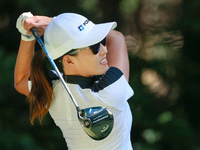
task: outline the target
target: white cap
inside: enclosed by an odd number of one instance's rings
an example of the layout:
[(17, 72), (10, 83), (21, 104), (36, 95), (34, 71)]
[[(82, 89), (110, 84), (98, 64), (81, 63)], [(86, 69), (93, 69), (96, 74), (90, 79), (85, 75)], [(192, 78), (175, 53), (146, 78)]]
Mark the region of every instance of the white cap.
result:
[(94, 24), (94, 23), (83, 16), (78, 14), (72, 13), (64, 13), (62, 14), (61, 14), (56, 17), (54, 17), (47, 27), (44, 34), (44, 42), (47, 49), (49, 53), (54, 60), (60, 57), (66, 53), (73, 49), (81, 48), (95, 44), (99, 42), (106, 37), (110, 30), (114, 29), (117, 25), (117, 23), (116, 22), (112, 22), (99, 24)]

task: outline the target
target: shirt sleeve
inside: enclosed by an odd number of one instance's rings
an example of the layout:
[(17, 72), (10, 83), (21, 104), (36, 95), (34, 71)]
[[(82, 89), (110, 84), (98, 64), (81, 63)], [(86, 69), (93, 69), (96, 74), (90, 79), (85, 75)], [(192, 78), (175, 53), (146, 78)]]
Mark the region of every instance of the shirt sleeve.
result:
[(29, 93), (31, 91), (32, 85), (32, 84), (31, 80), (28, 80), (28, 85)]
[(106, 73), (99, 81), (99, 82), (94, 85), (94, 91), (96, 92), (98, 99), (120, 110), (122, 110), (125, 102), (132, 96), (133, 96), (134, 93), (132, 89), (128, 83), (125, 77), (121, 71), (117, 68), (113, 67), (111, 67)]

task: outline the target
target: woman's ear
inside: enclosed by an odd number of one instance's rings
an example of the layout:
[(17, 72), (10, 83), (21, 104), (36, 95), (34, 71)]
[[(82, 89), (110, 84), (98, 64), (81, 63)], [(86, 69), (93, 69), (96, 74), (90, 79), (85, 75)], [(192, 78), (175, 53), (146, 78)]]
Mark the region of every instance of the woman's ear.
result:
[(68, 55), (63, 56), (63, 60), (62, 58), (63, 63), (65, 63), (69, 65), (71, 64), (75, 64), (74, 63), (72, 56)]

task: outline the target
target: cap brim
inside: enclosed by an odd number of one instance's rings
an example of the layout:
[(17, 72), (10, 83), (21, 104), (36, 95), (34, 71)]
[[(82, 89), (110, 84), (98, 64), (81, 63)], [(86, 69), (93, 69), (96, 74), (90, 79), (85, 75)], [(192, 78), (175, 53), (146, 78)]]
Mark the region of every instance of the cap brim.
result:
[(117, 24), (116, 22), (109, 22), (111, 23), (96, 24), (90, 31), (87, 35), (82, 38), (81, 39), (81, 40), (76, 43), (73, 49), (75, 49), (85, 47), (92, 45), (93, 45), (99, 42), (106, 37), (108, 33), (112, 30), (116, 28)]

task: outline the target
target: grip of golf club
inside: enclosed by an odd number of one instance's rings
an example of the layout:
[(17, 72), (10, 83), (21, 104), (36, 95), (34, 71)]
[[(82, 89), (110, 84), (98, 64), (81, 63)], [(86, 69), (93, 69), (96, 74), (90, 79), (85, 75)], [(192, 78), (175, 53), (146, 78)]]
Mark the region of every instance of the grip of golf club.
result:
[(36, 27), (35, 29), (34, 27), (30, 29), (32, 33), (36, 39), (37, 41), (40, 37), (40, 36), (36, 29)]

